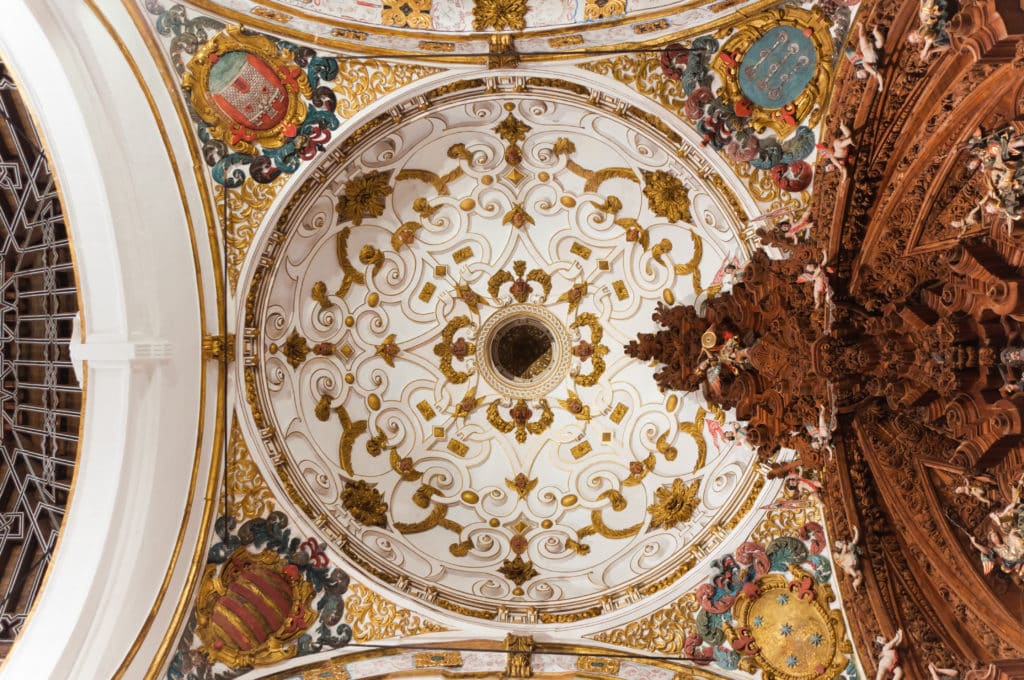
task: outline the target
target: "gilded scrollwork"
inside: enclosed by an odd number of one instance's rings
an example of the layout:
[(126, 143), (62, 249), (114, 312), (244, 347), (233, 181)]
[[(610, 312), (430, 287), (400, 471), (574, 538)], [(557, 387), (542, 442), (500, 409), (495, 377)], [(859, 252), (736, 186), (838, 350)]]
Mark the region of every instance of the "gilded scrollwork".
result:
[[(226, 265), (230, 286), (233, 291), (237, 286), (240, 270), (257, 231), (265, 216), (288, 179), (288, 175), (280, 175), (269, 183), (258, 183), (248, 176), (238, 188), (226, 189), (223, 185), (217, 184), (214, 191), (215, 202), (219, 205), (227, 200), (228, 209), (226, 233), (227, 250)], [(224, 194), (226, 190), (228, 194), (226, 200)]]
[(429, 66), (372, 59), (338, 61), (339, 75), (332, 87), (339, 97), (336, 112), (339, 117), (347, 119), (353, 117), (382, 96), (429, 76), (441, 73), (445, 70)]
[(227, 455), (228, 505), (232, 515), (239, 524), (247, 520), (265, 516), (277, 509), (273, 494), (251, 456), (236, 418), (232, 420)]
[[(620, 115), (562, 101), (550, 101), (522, 91), (487, 92), (484, 83), (432, 93), (453, 101), (416, 117), (414, 124), (447, 131), (435, 141), (405, 145), (406, 121), (398, 115), (360, 132), (318, 190), (299, 194), (280, 241), (268, 246), (268, 274), (255, 277), (256, 285), (276, 292), (259, 300), (300, 299), (299, 308), (252, 304), (264, 364), (252, 393), (268, 424), (288, 423), (275, 466), (287, 490), (332, 533), (335, 546), (378, 577), (424, 553), (444, 564), (444, 575), (428, 586), (417, 566), (404, 576), (411, 594), (471, 616), (567, 621), (596, 616), (602, 596), (628, 601), (622, 578), (601, 566), (612, 552), (645, 557), (627, 564), (666, 564), (681, 540), (677, 527), (728, 521), (718, 497), (739, 484), (730, 470), (750, 452), (712, 449), (704, 444), (703, 411), (665, 414), (665, 401), (638, 382), (644, 374), (618, 350), (633, 319), (646, 319), (665, 298), (691, 299), (700, 293), (700, 276), (720, 254), (736, 248), (739, 226), (698, 179), (704, 171), (677, 155), (677, 141), (644, 140), (644, 148), (606, 144), (613, 131), (627, 129)], [(692, 567), (689, 558), (646, 583), (638, 565), (625, 569), (651, 593), (666, 587)], [(702, 223), (718, 225), (698, 237), (690, 223), (700, 205)], [(302, 265), (283, 277), (273, 265), (281, 257)], [(572, 596), (573, 611), (548, 611), (549, 603)], [(372, 169), (360, 164), (370, 149), (385, 149)], [(571, 117), (579, 119), (580, 134), (566, 134)], [(448, 551), (437, 550), (438, 535), (448, 535)], [(671, 483), (682, 474), (690, 476), (680, 490)], [(329, 228), (296, 228), (319, 223), (323, 214)], [(496, 483), (480, 476), (501, 469)]]
[(368, 642), (398, 638), (403, 639), (429, 633), (443, 632), (448, 629), (438, 623), (402, 608), (382, 596), (378, 592), (359, 583), (351, 583), (344, 600), (345, 620), (352, 629), (353, 643)]

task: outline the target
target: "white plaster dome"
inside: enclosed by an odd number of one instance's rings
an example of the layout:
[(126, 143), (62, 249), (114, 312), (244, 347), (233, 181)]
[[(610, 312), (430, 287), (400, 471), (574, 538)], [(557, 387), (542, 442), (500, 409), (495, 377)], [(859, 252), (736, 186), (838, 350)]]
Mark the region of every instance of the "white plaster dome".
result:
[(240, 364), (251, 413), (247, 428), (257, 462), (331, 548), (375, 581), (458, 615), (515, 623), (564, 623), (602, 615), (679, 584), (750, 511), (757, 491), (751, 451), (705, 440), (705, 419), (722, 419), (693, 394), (669, 398), (657, 391), (648, 365), (625, 356), (623, 346), (638, 332), (652, 329), (651, 314), (661, 300), (691, 302), (706, 291), (724, 262), (744, 257), (737, 218), (699, 145), (608, 93), (563, 81), (498, 79), (450, 83), (391, 109), (345, 135), (300, 182), (259, 244), (263, 254), (249, 274), (243, 327), (245, 358)]

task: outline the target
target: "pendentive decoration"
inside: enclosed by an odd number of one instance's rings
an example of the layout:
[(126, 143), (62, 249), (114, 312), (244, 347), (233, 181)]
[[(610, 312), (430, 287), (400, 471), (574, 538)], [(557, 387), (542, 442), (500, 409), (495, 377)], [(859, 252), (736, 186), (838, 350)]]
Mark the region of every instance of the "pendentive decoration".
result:
[(312, 538), (304, 539), (293, 536), (284, 513), (273, 511), (265, 517), (246, 521), (238, 527), (231, 516), (222, 516), (215, 522), (215, 531), (220, 540), (211, 546), (195, 605), (167, 671), (167, 680), (228, 680), (248, 672), (254, 667), (269, 666), (294, 657), (343, 647), (352, 639), (352, 631), (348, 624), (342, 622), (344, 611), (343, 598), (350, 580), (340, 568), (332, 567), (324, 545)]
[(319, 83), (337, 78), (338, 67), (336, 59), (319, 57), (310, 49), (248, 31), (237, 25), (227, 27), (198, 49), (187, 65), (181, 84), (188, 95), (191, 107), (200, 121), (199, 134), (204, 144), (204, 157), (214, 160), (212, 174), (218, 183), (231, 187), (242, 185), (247, 171), (256, 182), (269, 183), (282, 173), (292, 173), (322, 150), (339, 124), (335, 111), (336, 97), (333, 91)]
[(820, 10), (809, 11), (797, 8), (790, 8), (762, 14), (742, 24), (723, 45), (712, 65), (722, 78), (723, 86), (721, 97), (740, 116), (749, 118), (748, 124), (758, 131), (770, 128), (784, 138), (801, 123), (813, 127), (819, 120), (822, 113), (821, 105), (830, 90), (833, 76), (833, 47), (827, 18)]
[(296, 650), (292, 644), (316, 618), (316, 612), (310, 608), (314, 594), (313, 585), (301, 578), (297, 567), (288, 563), (274, 551), (265, 550), (255, 554), (240, 546), (222, 566), (208, 565), (197, 598), (197, 632), (204, 645), (199, 649), (215, 662), (222, 662), (231, 667), (269, 665), (294, 655)]

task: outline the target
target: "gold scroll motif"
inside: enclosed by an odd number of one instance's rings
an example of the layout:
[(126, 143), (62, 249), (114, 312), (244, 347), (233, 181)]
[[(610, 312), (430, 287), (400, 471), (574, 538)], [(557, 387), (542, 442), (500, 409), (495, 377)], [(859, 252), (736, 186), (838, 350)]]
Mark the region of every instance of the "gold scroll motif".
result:
[(678, 655), (683, 652), (687, 630), (694, 627), (692, 623), (701, 608), (694, 593), (689, 593), (648, 616), (629, 623), (625, 626), (589, 636), (597, 641), (622, 647), (641, 650), (657, 654)]
[[(257, 230), (280, 191), (288, 181), (289, 175), (283, 173), (268, 184), (257, 183), (252, 178), (247, 176), (243, 184), (235, 189), (229, 189), (227, 196), (228, 207), (227, 224), (222, 226), (225, 233), (227, 249), (226, 266), (231, 292), (236, 290), (240, 271)], [(223, 205), (225, 188), (218, 184), (214, 186), (216, 204)]]
[(595, 385), (606, 369), (606, 364), (603, 357), (609, 352), (608, 348), (601, 343), (603, 336), (603, 329), (595, 314), (588, 312), (579, 315), (570, 326), (571, 329), (588, 328), (590, 332), (590, 341), (584, 340), (573, 348), (573, 354), (585, 364), (588, 360), (592, 366), (591, 372), (584, 374), (578, 374), (573, 377), (574, 383), (586, 387)]
[(504, 433), (515, 432), (515, 440), (521, 444), (525, 443), (529, 434), (538, 435), (546, 431), (555, 419), (546, 399), (541, 399), (536, 403), (541, 409), (541, 413), (536, 420), (533, 420), (533, 411), (522, 398), (508, 408), (510, 420), (505, 420), (499, 412), (500, 400), (495, 400), (487, 408), (487, 420), (498, 431)]
[[(397, 63), (372, 59), (365, 60), (343, 60), (338, 62), (339, 76), (331, 83), (338, 96), (336, 113), (340, 118), (349, 119), (385, 95), (409, 84), (445, 71), (442, 69), (419, 65)], [(429, 6), (431, 0), (419, 0)]]
[[(433, 351), (439, 358), (439, 368), (447, 380), (454, 384), (463, 384), (470, 378), (471, 372), (456, 370), (452, 364), (453, 359), (460, 361), (465, 361), (466, 357), (473, 356), (476, 350), (474, 344), (461, 337), (456, 340), (455, 336), (461, 329), (473, 327), (469, 317), (463, 315), (450, 320), (441, 333), (442, 341), (433, 347)], [(421, 412), (428, 421), (433, 416), (427, 417), (421, 408)]]
[(513, 298), (520, 303), (525, 303), (533, 289), (528, 282), (534, 282), (540, 285), (544, 294), (540, 301), (545, 301), (552, 288), (551, 277), (544, 271), (536, 268), (526, 272), (526, 261), (518, 260), (513, 263), (513, 274), (505, 270), (501, 270), (492, 275), (488, 280), (488, 293), (495, 301), (499, 301), (498, 295), (502, 286), (507, 283), (511, 284), (509, 291)]
[(602, 19), (622, 15), (626, 12), (626, 0), (586, 0), (584, 11), (584, 18), (587, 20)]
[(344, 620), (352, 628), (353, 642), (357, 643), (398, 638), (407, 638), (428, 633), (443, 632), (449, 629), (426, 618), (399, 607), (373, 590), (358, 583), (352, 583), (344, 599)]
[(237, 418), (232, 418), (232, 422), (227, 455), (228, 503), (230, 513), (239, 524), (247, 520), (259, 517), (264, 517), (276, 509), (273, 494), (251, 456), (241, 431)]

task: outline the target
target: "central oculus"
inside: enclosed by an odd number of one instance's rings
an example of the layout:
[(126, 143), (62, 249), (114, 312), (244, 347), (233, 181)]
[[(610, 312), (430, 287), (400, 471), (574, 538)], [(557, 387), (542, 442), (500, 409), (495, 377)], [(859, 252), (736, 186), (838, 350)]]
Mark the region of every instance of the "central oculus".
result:
[(553, 313), (542, 305), (523, 303), (500, 308), (486, 320), (481, 328), (477, 357), (482, 376), (494, 389), (505, 396), (517, 398), (539, 398), (550, 392), (568, 375), (571, 356), (569, 334), (564, 323)]

